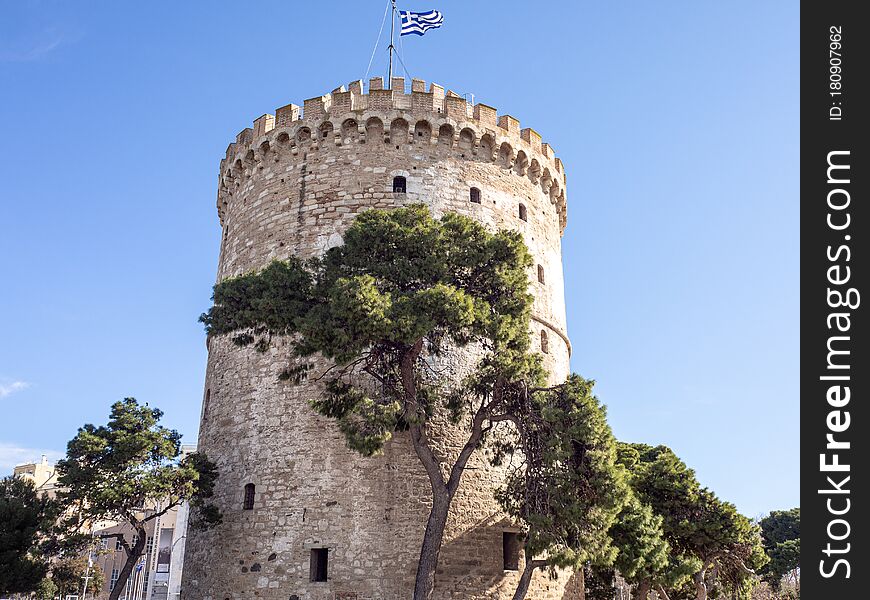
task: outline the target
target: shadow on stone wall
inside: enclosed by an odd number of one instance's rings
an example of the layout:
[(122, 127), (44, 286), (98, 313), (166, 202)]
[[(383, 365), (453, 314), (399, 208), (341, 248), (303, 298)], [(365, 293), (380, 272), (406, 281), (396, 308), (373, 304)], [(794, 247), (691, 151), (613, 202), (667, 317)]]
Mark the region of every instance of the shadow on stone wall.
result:
[[(502, 540), (503, 532), (515, 529), (503, 515), (497, 513), (485, 517), (466, 529), (459, 535), (445, 541), (442, 546), (436, 578), (435, 597), (439, 599), (456, 598), (475, 600), (510, 599), (514, 595), (522, 571), (504, 570)], [(562, 570), (555, 579), (546, 571), (539, 571), (535, 574), (526, 597), (529, 600), (584, 600), (582, 572), (572, 573)], [(525, 561), (521, 550), (519, 568), (523, 568)]]

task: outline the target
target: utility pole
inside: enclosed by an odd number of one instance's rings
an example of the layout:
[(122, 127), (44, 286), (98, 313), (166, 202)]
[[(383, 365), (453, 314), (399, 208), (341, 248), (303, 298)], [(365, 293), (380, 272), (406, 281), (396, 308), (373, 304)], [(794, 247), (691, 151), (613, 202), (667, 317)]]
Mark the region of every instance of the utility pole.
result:
[(84, 600), (87, 591), (89, 580), (93, 578), (90, 576), (90, 572), (92, 565), (92, 555), (89, 549), (88, 564), (86, 568), (86, 573), (82, 579), (84, 580), (83, 585), (81, 598)]

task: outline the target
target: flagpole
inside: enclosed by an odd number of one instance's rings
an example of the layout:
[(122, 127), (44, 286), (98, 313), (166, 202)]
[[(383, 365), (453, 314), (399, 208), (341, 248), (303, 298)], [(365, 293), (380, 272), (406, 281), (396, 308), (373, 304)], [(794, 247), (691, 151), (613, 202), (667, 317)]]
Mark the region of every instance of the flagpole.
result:
[(395, 0), (391, 0), (392, 7), (391, 14), (391, 29), (389, 51), (389, 65), (388, 72), (387, 89), (392, 89), (391, 85), (392, 83), (392, 65), (394, 45), (393, 46), (396, 4)]

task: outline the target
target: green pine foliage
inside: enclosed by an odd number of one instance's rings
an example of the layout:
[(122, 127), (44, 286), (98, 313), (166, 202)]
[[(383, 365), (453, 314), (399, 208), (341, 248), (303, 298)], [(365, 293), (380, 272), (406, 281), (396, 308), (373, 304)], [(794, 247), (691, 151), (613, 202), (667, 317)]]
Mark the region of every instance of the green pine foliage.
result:
[[(314, 411), (335, 420), (349, 447), (367, 456), (378, 454), (396, 433), (406, 431), (433, 487), (433, 504), (423, 541), (414, 598), (430, 598), (447, 511), (471, 452), (486, 446), (495, 462), (522, 457), (498, 497), (506, 511), (525, 528), (527, 566), (617, 568), (625, 578), (647, 589), (679, 591), (707, 581), (740, 596), (751, 587), (749, 574), (765, 562), (757, 529), (731, 506), (700, 486), (693, 472), (668, 447), (617, 443), (607, 423), (605, 410), (592, 393), (593, 383), (575, 375), (553, 388), (542, 387), (546, 378), (540, 356), (531, 351), (529, 329), (532, 298), (528, 291), (528, 271), (533, 261), (518, 232), (490, 232), (472, 219), (449, 213), (435, 219), (422, 204), (389, 210), (370, 210), (357, 215), (340, 244), (316, 259), (276, 261), (259, 271), (224, 280), (214, 287), (213, 306), (200, 318), (210, 336), (228, 336), (235, 344), (266, 352), (278, 336), (292, 347), (280, 378), (298, 383), (316, 374), (317, 390), (309, 400)], [(468, 438), (455, 462), (446, 465), (428, 443), (431, 419), (443, 416), (467, 431)], [(466, 348), (477, 363), (462, 377), (438, 365), (443, 354)], [(515, 598), (523, 598), (529, 585), (523, 574)]]
[(0, 480), (0, 594), (26, 593), (35, 591), (47, 572), (48, 564), (42, 548), (52, 532), (54, 520), (58, 513), (58, 504), (38, 493), (31, 482), (22, 478), (9, 476)]
[[(518, 232), (506, 231), (490, 233), (470, 218), (450, 213), (436, 220), (422, 204), (391, 210), (371, 210), (361, 213), (344, 235), (344, 243), (327, 251), (323, 257), (303, 262), (295, 258), (274, 262), (265, 269), (221, 282), (214, 289), (214, 306), (200, 317), (210, 335), (230, 334), (239, 346), (253, 345), (262, 351), (269, 347), (273, 336), (292, 336), (294, 352), (282, 377), (299, 381), (306, 377), (312, 365), (304, 360), (318, 354), (340, 366), (325, 382), (323, 395), (312, 399), (312, 405), (319, 413), (337, 420), (349, 446), (365, 455), (377, 454), (395, 431), (405, 429), (409, 423), (424, 423), (439, 407), (466, 408), (474, 397), (491, 396), (494, 380), (513, 381), (540, 377), (539, 358), (529, 353), (528, 325), (532, 298), (527, 291), (531, 258)], [(482, 350), (484, 355), (473, 376), (458, 385), (426, 375), (425, 357), (441, 355), (446, 347), (459, 348), (471, 345)], [(410, 361), (415, 381), (403, 381), (402, 360)]]
[(113, 521), (129, 525), (137, 533), (138, 541), (132, 546), (122, 538), (118, 538), (126, 553), (126, 560), (110, 598), (115, 600), (123, 589), (135, 563), (143, 553), (146, 539), (145, 524), (184, 502), (191, 502), (193, 523), (205, 527), (220, 523), (220, 512), (209, 502), (217, 475), (216, 467), (204, 455), (196, 453), (181, 458), (181, 435), (160, 425), (162, 410), (139, 404), (134, 398), (126, 398), (112, 405), (108, 425), (85, 424), (68, 444), (66, 457), (58, 462), (59, 502), (68, 509), (60, 525), (65, 543), (69, 548), (82, 548), (91, 542), (88, 531), (91, 524), (101, 521)]
[(663, 583), (667, 575), (667, 569), (670, 563), (670, 546), (664, 536), (662, 527), (663, 517), (654, 513), (651, 506), (640, 501), (633, 491), (629, 491), (624, 505), (610, 531), (613, 545), (618, 549), (614, 565), (627, 582), (636, 584), (645, 581)]
[[(316, 365), (328, 365), (317, 375), (318, 389), (309, 400), (315, 411), (336, 421), (349, 447), (367, 456), (378, 454), (397, 431), (406, 431), (433, 489), (433, 507), (425, 530), (415, 587), (415, 598), (430, 598), (446, 515), (470, 455), (489, 440), (494, 417), (504, 415), (517, 398), (544, 379), (540, 356), (531, 352), (529, 330), (532, 297), (528, 292), (528, 270), (534, 264), (519, 232), (509, 231), (490, 232), (470, 218), (450, 213), (435, 219), (423, 204), (388, 210), (368, 210), (357, 216), (344, 235), (343, 243), (315, 259), (278, 261), (259, 271), (223, 281), (214, 287), (214, 306), (200, 317), (210, 335), (228, 335), (238, 345), (265, 351), (277, 335), (289, 340), (293, 350), (281, 378), (299, 383), (310, 376)], [(468, 437), (454, 463), (445, 465), (429, 443), (428, 424), (438, 416), (451, 420)], [(438, 361), (448, 351), (464, 350), (477, 361), (465, 376), (453, 373)]]
[(667, 568), (648, 580), (654, 585), (661, 585), (679, 594), (679, 590), (694, 587), (696, 597), (703, 598), (710, 586), (719, 586), (730, 594), (742, 598), (748, 594), (757, 580), (755, 570), (760, 568), (768, 561), (761, 544), (760, 529), (744, 516), (738, 513), (733, 504), (720, 500), (713, 492), (699, 484), (693, 471), (666, 446), (653, 447), (645, 444), (622, 444), (618, 452), (621, 462), (629, 470), (632, 489), (640, 502), (649, 506), (655, 515), (661, 516), (663, 536), (670, 546)]
[(66, 556), (52, 563), (50, 580), (55, 586), (61, 598), (65, 598), (69, 595), (80, 595), (86, 573), (89, 578), (86, 593), (95, 595), (101, 592), (105, 583), (105, 575), (99, 565), (88, 566), (88, 558), (84, 556)]
[(784, 576), (791, 573), (796, 573), (800, 565), (800, 508), (794, 508), (786, 511), (773, 511), (760, 521), (764, 549), (770, 557), (770, 562), (762, 571), (763, 577), (775, 590), (779, 590)]
[(546, 554), (546, 566), (579, 569), (585, 563), (611, 565), (618, 554), (608, 533), (622, 507), (628, 490), (623, 468), (616, 464), (616, 441), (607, 422), (605, 409), (592, 392), (595, 383), (573, 373), (562, 385), (533, 392), (528, 398), (528, 407), (513, 412), (519, 436), (518, 449), (523, 463), (512, 472), (498, 497), (507, 513), (524, 525), (526, 557)]

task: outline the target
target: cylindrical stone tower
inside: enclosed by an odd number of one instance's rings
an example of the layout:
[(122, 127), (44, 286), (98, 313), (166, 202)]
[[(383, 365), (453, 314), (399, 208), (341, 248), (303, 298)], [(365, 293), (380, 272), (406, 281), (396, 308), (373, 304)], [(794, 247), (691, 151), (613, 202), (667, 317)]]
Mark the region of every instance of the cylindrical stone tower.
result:
[[(275, 259), (315, 256), (340, 243), (342, 234), (359, 211), (424, 202), (436, 216), (451, 211), (473, 217), (491, 229), (508, 228), (521, 231), (536, 263), (529, 274), (535, 300), (532, 323), (533, 348), (542, 353), (553, 381), (563, 380), (569, 369), (570, 346), (566, 333), (560, 238), (566, 222), (565, 177), (562, 162), (533, 129), (520, 129), (518, 120), (483, 104), (473, 105), (439, 86), (414, 79), (410, 95), (404, 92), (404, 79), (394, 78), (389, 91), (377, 77), (364, 95), (361, 80), (304, 102), (304, 110), (291, 104), (263, 116), (238, 135), (221, 162), (217, 208), (223, 232), (217, 280), (262, 268)], [(333, 422), (315, 413), (308, 404), (314, 382), (296, 386), (277, 380), (287, 361), (287, 347), (280, 344), (263, 354), (218, 337), (210, 339), (199, 446), (219, 467), (215, 501), (224, 514), (222, 525), (208, 531), (188, 531), (181, 600), (408, 600), (411, 590), (431, 496), (428, 480), (406, 436), (397, 434), (380, 457), (366, 458), (348, 449)], [(519, 578), (515, 563), (511, 524), (501, 513), (492, 493), (505, 477), (478, 452), (471, 460), (451, 509), (436, 579), (436, 599), (510, 599)], [(549, 600), (576, 598), (581, 583), (569, 572), (555, 578), (536, 573), (528, 597)], [(440, 431), (443, 454), (450, 454), (465, 441), (460, 431)]]

